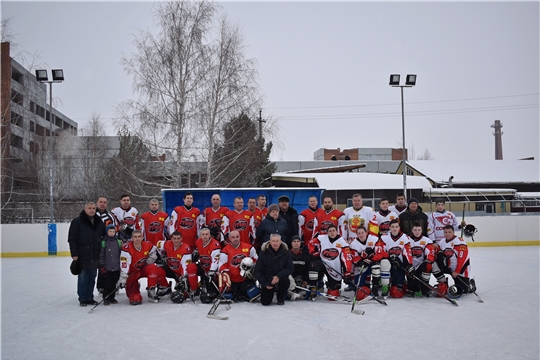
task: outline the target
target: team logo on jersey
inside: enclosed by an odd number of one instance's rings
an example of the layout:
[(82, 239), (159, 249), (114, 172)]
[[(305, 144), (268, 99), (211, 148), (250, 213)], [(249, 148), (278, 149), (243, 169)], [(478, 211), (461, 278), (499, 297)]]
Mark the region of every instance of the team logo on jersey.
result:
[(207, 225), (210, 227), (220, 227), (222, 222), (221, 219), (214, 219), (210, 221)]
[(205, 255), (201, 255), (199, 258), (199, 262), (204, 269), (206, 269), (210, 268), (212, 261), (211, 257)]
[(390, 222), (386, 221), (388, 222), (384, 222), (379, 225), (379, 229), (381, 233), (385, 234), (389, 232), (390, 230)]
[(331, 249), (326, 249), (322, 251), (321, 256), (331, 261), (332, 260), (336, 259), (339, 255), (339, 251), (338, 250), (334, 248), (329, 248)]
[(440, 215), (442, 216), (435, 216), (436, 220), (444, 225), (452, 225), (452, 220), (449, 216), (445, 215)]
[(242, 219), (239, 219), (235, 221), (233, 225), (233, 229), (236, 230), (241, 231), (247, 229), (248, 223), (246, 220)]
[(192, 218), (196, 218), (197, 215), (196, 214), (192, 214), (191, 216)]
[(148, 227), (148, 232), (153, 234), (157, 233), (161, 231), (161, 223), (156, 221), (151, 223), (150, 223)]
[(367, 245), (369, 247), (373, 247), (374, 243), (372, 242), (368, 242)]
[(411, 252), (412, 256), (417, 258), (422, 257), (423, 253), (423, 248), (419, 247), (413, 247), (411, 250)]
[(230, 264), (234, 267), (239, 267), (241, 262), (246, 256), (243, 254), (237, 254), (230, 260)]
[(168, 265), (170, 269), (175, 270), (180, 268), (181, 264), (180, 260), (175, 258), (167, 258), (167, 265)]
[(420, 245), (424, 245), (427, 243), (424, 241), (420, 241)]
[(133, 217), (126, 217), (122, 220), (123, 224), (130, 226), (133, 226), (135, 223), (135, 218)]
[(403, 250), (399, 247), (395, 247), (391, 248), (388, 252), (389, 255), (401, 255), (402, 251)]
[(357, 217), (354, 217), (350, 219), (351, 227), (351, 229), (356, 229), (359, 227), (364, 227), (365, 223), (365, 219)]
[(248, 219), (252, 216), (246, 215), (243, 216), (247, 219)]
[(342, 246), (342, 245), (338, 243), (334, 245), (338, 248), (341, 248)]
[(337, 220), (337, 218), (333, 216), (332, 215), (331, 220), (333, 220), (333, 221)]
[(399, 244), (400, 245), (404, 245), (404, 241), (400, 241)]
[(121, 262), (127, 262), (127, 258), (123, 256), (121, 256), (120, 259)]
[(305, 226), (308, 230), (313, 231), (314, 227), (314, 221), (313, 219), (309, 221), (308, 221)]
[(185, 229), (190, 229), (194, 227), (195, 223), (196, 222), (192, 219), (188, 217), (184, 218), (182, 218), (180, 222), (180, 228)]
[(163, 221), (166, 219), (162, 217), (159, 217), (158, 219), (159, 221)]
[(176, 254), (176, 257), (179, 259), (181, 259), (183, 255), (181, 254)]
[(329, 221), (323, 221), (321, 224), (321, 225), (320, 229), (326, 233), (328, 229), (329, 226), (332, 225), (336, 225), (333, 222)]

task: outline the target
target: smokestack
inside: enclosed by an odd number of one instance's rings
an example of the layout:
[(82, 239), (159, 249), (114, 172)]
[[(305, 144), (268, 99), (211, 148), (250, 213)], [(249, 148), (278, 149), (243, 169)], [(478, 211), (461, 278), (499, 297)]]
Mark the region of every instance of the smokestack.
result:
[(490, 126), (495, 129), (495, 130), (493, 134), (495, 137), (495, 160), (503, 160), (502, 145), (502, 137), (503, 131), (502, 133), (501, 129), (503, 126), (500, 121), (501, 120), (495, 120), (494, 124)]

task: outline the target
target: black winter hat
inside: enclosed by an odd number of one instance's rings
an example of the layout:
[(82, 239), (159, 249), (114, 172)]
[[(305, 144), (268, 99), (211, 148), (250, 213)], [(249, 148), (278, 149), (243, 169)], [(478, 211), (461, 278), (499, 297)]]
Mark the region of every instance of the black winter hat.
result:
[(412, 202), (414, 202), (418, 204), (418, 200), (415, 198), (410, 198), (408, 201), (409, 206)]
[(70, 268), (71, 273), (74, 275), (79, 275), (80, 273), (80, 268), (77, 260), (73, 260), (71, 263)]

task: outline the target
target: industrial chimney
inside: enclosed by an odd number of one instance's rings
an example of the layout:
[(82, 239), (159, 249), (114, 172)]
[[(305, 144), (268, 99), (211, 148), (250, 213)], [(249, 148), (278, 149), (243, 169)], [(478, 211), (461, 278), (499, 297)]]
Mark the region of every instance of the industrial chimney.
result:
[(503, 160), (502, 145), (502, 137), (503, 131), (502, 133), (501, 129), (503, 126), (500, 121), (501, 120), (495, 120), (494, 124), (490, 126), (495, 129), (495, 130), (493, 134), (495, 137), (495, 160)]

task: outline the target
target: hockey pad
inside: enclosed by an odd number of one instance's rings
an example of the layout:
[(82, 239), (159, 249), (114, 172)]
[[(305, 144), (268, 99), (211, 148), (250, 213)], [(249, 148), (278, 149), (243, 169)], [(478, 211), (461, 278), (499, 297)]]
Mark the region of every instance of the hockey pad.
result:
[[(328, 289), (327, 294), (330, 295), (339, 297), (340, 295), (340, 290), (338, 289)], [(336, 300), (330, 299), (329, 299), (330, 301), (334, 301)]]
[(363, 286), (359, 288), (356, 295), (356, 299), (358, 300), (362, 300), (369, 296), (371, 292), (370, 288), (366, 286)]
[[(448, 288), (448, 286), (446, 282), (440, 282), (438, 285), (438, 289), (443, 295), (447, 294)], [(435, 294), (439, 297), (442, 297), (438, 294)]]
[(294, 291), (296, 287), (296, 284), (297, 286), (295, 279), (291, 276), (293, 275), (289, 275), (290, 287), (289, 285), (288, 291)]
[(120, 272), (120, 277), (116, 285), (116, 286), (120, 288), (124, 288), (126, 284), (128, 278), (128, 274), (123, 272)]
[(248, 288), (246, 292), (249, 298), (252, 299), (261, 293), (260, 289), (255, 285), (254, 285), (249, 288)]
[(380, 261), (381, 277), (381, 285), (384, 286), (388, 286), (390, 281), (390, 274), (391, 264), (389, 260), (387, 259), (383, 259)]
[(187, 275), (189, 287), (190, 290), (194, 291), (198, 289), (197, 265), (194, 263), (189, 263), (186, 268)]
[(405, 295), (404, 294), (403, 290), (396, 286), (391, 286), (390, 289), (389, 293), (391, 297), (396, 298), (401, 298)]

